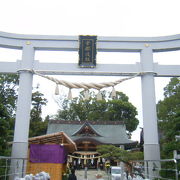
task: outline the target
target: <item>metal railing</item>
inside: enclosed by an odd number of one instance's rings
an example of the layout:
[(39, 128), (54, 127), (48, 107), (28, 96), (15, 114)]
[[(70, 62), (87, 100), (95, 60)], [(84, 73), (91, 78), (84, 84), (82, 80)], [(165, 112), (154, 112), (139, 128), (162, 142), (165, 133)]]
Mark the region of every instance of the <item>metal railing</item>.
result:
[[(11, 176), (12, 178), (12, 179), (17, 176), (19, 177), (23, 177), (25, 173), (25, 169), (24, 168), (26, 167), (26, 163), (27, 159), (7, 157), (4, 156), (0, 156), (0, 180), (6, 180), (10, 179)], [(13, 165), (12, 161), (16, 162)], [(20, 168), (21, 167), (23, 168)]]
[[(180, 162), (176, 161), (173, 159), (163, 159), (165, 160), (155, 161), (144, 161), (146, 160), (138, 161), (133, 161), (132, 164), (132, 176), (136, 177), (136, 176), (140, 177), (140, 176), (148, 179), (169, 180), (178, 180), (180, 176), (180, 170), (178, 170), (178, 163), (180, 163)], [(9, 157), (0, 156), (0, 180), (5, 180), (14, 179), (14, 177), (18, 177), (23, 178), (26, 174), (30, 174), (33, 172), (28, 172), (27, 169), (27, 163), (28, 159), (13, 158)], [(48, 172), (52, 171), (52, 169), (48, 169), (44, 170), (41, 165), (42, 164), (41, 162), (38, 168), (39, 172), (44, 171), (48, 173)], [(13, 160), (16, 163), (12, 163)], [(159, 163), (159, 166), (157, 166), (157, 163)], [(29, 166), (31, 166), (31, 164), (28, 165)]]
[[(58, 178), (62, 175), (60, 171), (60, 164), (56, 165), (51, 165), (47, 166), (48, 163), (46, 163), (46, 165), (43, 163), (31, 163), (30, 164), (29, 159), (23, 158), (15, 158), (0, 156), (0, 180), (13, 180), (17, 178), (23, 178), (27, 175), (33, 174), (32, 175), (33, 177), (37, 176), (40, 173), (45, 172), (51, 174), (50, 177), (52, 177), (52, 179), (60, 179)], [(37, 165), (34, 165), (35, 164)]]
[[(160, 160), (150, 160), (134, 161), (133, 164), (134, 162), (133, 174), (136, 175), (141, 175), (148, 179), (169, 180), (179, 180), (180, 174), (180, 170), (178, 170), (178, 161), (174, 159), (164, 159)], [(139, 171), (136, 170), (139, 169)]]

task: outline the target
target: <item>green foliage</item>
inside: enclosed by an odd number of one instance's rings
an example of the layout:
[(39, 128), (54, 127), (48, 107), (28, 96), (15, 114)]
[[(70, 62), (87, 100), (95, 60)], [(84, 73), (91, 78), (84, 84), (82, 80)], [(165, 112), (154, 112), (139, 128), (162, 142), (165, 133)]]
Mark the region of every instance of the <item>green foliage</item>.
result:
[(140, 176), (144, 177), (140, 170), (139, 169), (132, 166), (131, 161), (142, 160), (143, 158), (143, 153), (141, 152), (135, 152), (127, 151), (115, 146), (111, 145), (99, 145), (97, 148), (97, 152), (99, 152), (102, 156), (103, 157), (107, 160), (113, 161), (116, 160), (124, 162), (127, 165), (125, 166), (129, 166), (130, 169), (132, 169), (137, 172)]
[(97, 146), (97, 152), (99, 152), (105, 159), (112, 160), (117, 160), (122, 161), (126, 163), (129, 161), (138, 160), (142, 160), (143, 158), (143, 153), (141, 152), (135, 152), (127, 151), (113, 145), (101, 145)]
[[(0, 155), (3, 156), (9, 156), (11, 151), (10, 146), (9, 148), (8, 142), (10, 142), (13, 140), (13, 136), (14, 122), (15, 117), (16, 101), (17, 97), (18, 79), (18, 75), (9, 75), (1, 74), (0, 77)], [(6, 161), (1, 159), (0, 164), (0, 174), (3, 175), (5, 170), (6, 162)]]
[(4, 107), (11, 117), (13, 117), (15, 113), (16, 102), (17, 96), (17, 89), (19, 81), (18, 82), (19, 76), (17, 75), (9, 75), (1, 74), (0, 77), (0, 105), (1, 103)]
[[(19, 80), (19, 76), (17, 75), (5, 74), (1, 74), (0, 77), (0, 155), (2, 155), (6, 156), (10, 155), (10, 149), (8, 145), (8, 142), (12, 142), (13, 141), (14, 129), (15, 116), (16, 108), (17, 95), (17, 91)], [(48, 120), (43, 121), (41, 117), (42, 110), (42, 106), (46, 105), (47, 101), (39, 91), (37, 91), (32, 94), (32, 103), (31, 118), (30, 127), (31, 125), (30, 134), (32, 136), (37, 135), (41, 135), (46, 133), (47, 126)]]
[[(0, 77), (0, 155), (3, 156), (10, 156), (11, 152), (11, 150), (8, 144), (8, 143), (13, 141), (14, 129), (15, 116), (16, 108), (17, 95), (17, 91), (19, 80), (19, 76), (17, 75), (1, 74)], [(45, 134), (46, 132), (48, 118), (48, 116), (44, 122), (43, 122), (41, 117), (42, 107), (42, 106), (46, 104), (47, 100), (43, 98), (43, 94), (42, 94), (37, 91), (33, 93), (32, 98), (31, 124), (32, 128), (30, 131), (31, 131), (33, 135), (38, 135)], [(6, 166), (6, 160), (1, 159), (0, 164), (0, 175), (4, 175)]]
[(165, 98), (169, 97), (173, 97), (174, 95), (179, 96), (180, 96), (179, 94), (180, 90), (180, 83), (178, 82), (180, 82), (179, 78), (171, 78), (170, 82), (169, 83), (164, 89), (164, 94)]
[[(179, 150), (180, 148), (180, 142), (176, 141), (175, 138), (176, 135), (180, 135), (180, 82), (179, 78), (171, 78), (170, 82), (169, 83), (164, 89), (164, 96), (165, 96), (164, 100), (158, 102), (157, 106), (158, 118), (158, 119), (162, 121), (159, 122), (159, 127), (161, 134), (160, 145), (161, 143), (161, 157), (166, 159), (171, 158), (173, 158), (173, 151), (175, 150)], [(167, 162), (162, 164), (162, 168), (166, 169), (174, 169), (174, 163), (172, 164), (171, 162)], [(162, 171), (161, 174), (163, 177), (167, 177), (169, 178), (174, 176), (174, 172), (169, 172), (168, 174), (164, 171)], [(180, 162), (178, 166), (179, 170), (180, 168)]]
[(42, 112), (42, 107), (47, 104), (47, 99), (43, 97), (44, 95), (38, 91), (35, 91), (32, 95), (32, 107), (31, 112), (30, 125), (29, 136), (32, 137), (46, 134), (47, 124), (48, 126), (48, 122), (47, 118), (44, 122), (41, 116)]
[(161, 167), (162, 168), (160, 172), (160, 175), (165, 178), (170, 179), (175, 179), (175, 175), (176, 177), (175, 172), (175, 163), (173, 162), (162, 162)]
[(130, 103), (127, 96), (121, 92), (117, 92), (116, 91), (117, 95), (116, 99), (114, 99), (110, 98), (110, 93), (105, 91), (102, 91), (104, 99), (102, 100), (97, 100), (94, 92), (91, 92), (91, 98), (88, 100), (84, 100), (83, 93), (83, 91), (78, 98), (74, 98), (71, 102), (65, 99), (62, 103), (62, 109), (59, 110), (57, 116), (56, 114), (55, 119), (68, 120), (78, 120), (82, 121), (85, 120), (112, 121), (123, 121), (125, 124), (127, 129), (130, 133), (134, 131), (139, 123), (138, 119), (136, 118), (137, 112), (136, 108)]
[(159, 101), (157, 106), (158, 114), (158, 119), (162, 120), (159, 123), (159, 127), (162, 134), (161, 140), (162, 154), (163, 154), (167, 157), (172, 158), (172, 151), (179, 147), (180, 150), (179, 142), (176, 142), (175, 139), (175, 135), (179, 135), (180, 133), (180, 82), (178, 78), (172, 78), (169, 83), (164, 89), (165, 90), (164, 95), (165, 97), (163, 101)]
[(15, 111), (17, 95), (18, 77), (18, 75), (9, 75), (1, 74), (0, 77), (0, 154), (3, 155), (9, 155), (8, 142), (11, 141), (12, 141), (14, 125)]
[(97, 147), (97, 152), (99, 152), (105, 159), (112, 160), (126, 160), (127, 162), (128, 155), (127, 157), (128, 153), (128, 152), (124, 150), (113, 145), (101, 145)]

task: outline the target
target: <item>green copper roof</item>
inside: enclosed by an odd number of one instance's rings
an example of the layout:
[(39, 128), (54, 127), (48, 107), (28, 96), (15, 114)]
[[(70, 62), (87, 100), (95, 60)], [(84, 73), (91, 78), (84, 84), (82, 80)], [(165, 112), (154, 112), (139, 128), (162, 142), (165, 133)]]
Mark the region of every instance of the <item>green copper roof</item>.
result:
[[(66, 133), (71, 139), (75, 141), (85, 139), (90, 139), (100, 143), (101, 144), (111, 144), (118, 145), (135, 144), (136, 142), (129, 139), (126, 133), (126, 129), (125, 125), (121, 122), (109, 122), (89, 121), (80, 122), (76, 121), (55, 121), (51, 120), (48, 125), (47, 134), (55, 133), (58, 132), (62, 131)], [(79, 133), (85, 125), (89, 126), (91, 129), (95, 134), (91, 136), (92, 135), (78, 135), (78, 131)]]

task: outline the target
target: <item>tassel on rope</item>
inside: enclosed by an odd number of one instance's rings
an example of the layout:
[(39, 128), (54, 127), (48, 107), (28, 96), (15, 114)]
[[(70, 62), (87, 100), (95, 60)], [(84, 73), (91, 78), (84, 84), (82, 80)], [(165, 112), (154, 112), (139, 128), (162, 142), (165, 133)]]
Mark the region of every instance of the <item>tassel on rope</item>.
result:
[(69, 89), (68, 96), (68, 100), (72, 100), (72, 94), (71, 89)]
[(87, 164), (86, 161), (87, 163), (86, 158), (88, 157), (84, 156), (84, 162), (85, 166)]
[(86, 90), (84, 92), (84, 98), (85, 100), (89, 100), (90, 96), (89, 92), (90, 91)]
[(113, 86), (111, 94), (111, 97), (114, 98), (116, 97), (116, 91), (114, 87), (115, 86)]
[(55, 95), (59, 95), (59, 89), (58, 84), (56, 84), (55, 93)]
[(72, 157), (70, 155), (69, 162), (72, 162)]
[(92, 155), (91, 164), (95, 163), (94, 162), (94, 155)]
[(100, 91), (100, 89), (97, 95), (97, 100), (102, 100), (102, 95)]
[[(59, 80), (55, 78), (47, 76), (33, 70), (25, 69), (21, 69), (19, 70), (18, 71), (18, 72), (25, 71), (31, 72), (39, 76), (43, 77), (56, 83), (57, 84), (62, 85), (68, 88), (80, 88), (89, 89), (93, 88), (94, 89), (98, 89), (96, 90), (101, 89), (107, 87), (111, 87), (121, 83), (127, 80), (137, 77), (139, 75), (143, 75), (147, 73), (150, 73), (148, 72), (143, 72), (137, 73), (134, 75), (128, 78), (120, 79), (116, 81), (112, 82), (100, 83), (96, 84), (98, 83), (74, 83), (62, 80)], [(99, 92), (97, 96), (97, 99), (102, 100), (102, 94)], [(72, 95), (70, 90), (69, 92), (69, 96), (68, 94), (69, 98), (67, 99), (72, 99)], [(114, 93), (115, 89), (113, 87), (112, 95), (114, 98), (115, 96), (113, 93)], [(58, 89), (57, 87), (55, 93), (57, 95), (59, 94)]]

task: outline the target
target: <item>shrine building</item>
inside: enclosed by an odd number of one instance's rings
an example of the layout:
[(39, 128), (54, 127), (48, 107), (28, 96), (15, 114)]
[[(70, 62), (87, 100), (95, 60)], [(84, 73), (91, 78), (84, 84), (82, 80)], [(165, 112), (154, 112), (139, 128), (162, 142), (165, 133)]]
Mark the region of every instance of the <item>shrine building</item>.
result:
[(133, 141), (129, 139), (126, 131), (126, 127), (124, 123), (120, 121), (74, 121), (54, 120), (50, 120), (48, 125), (47, 134), (57, 133), (58, 132), (62, 132), (66, 133), (68, 137), (74, 141), (77, 147), (77, 152), (76, 150), (73, 154), (69, 155), (69, 161), (74, 164), (73, 165), (82, 169), (87, 163), (89, 168), (97, 168), (98, 164), (98, 163), (102, 162), (103, 164), (103, 160), (104, 159), (100, 158), (100, 154), (96, 151), (98, 145), (114, 145), (118, 147), (120, 147), (124, 149), (129, 149), (133, 148), (137, 145), (137, 141)]

